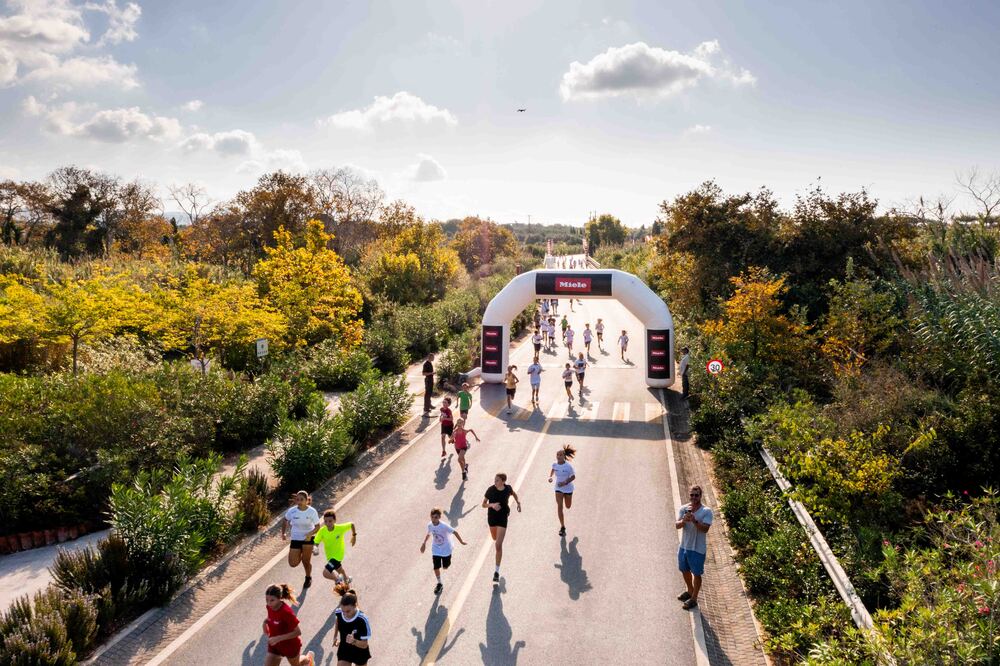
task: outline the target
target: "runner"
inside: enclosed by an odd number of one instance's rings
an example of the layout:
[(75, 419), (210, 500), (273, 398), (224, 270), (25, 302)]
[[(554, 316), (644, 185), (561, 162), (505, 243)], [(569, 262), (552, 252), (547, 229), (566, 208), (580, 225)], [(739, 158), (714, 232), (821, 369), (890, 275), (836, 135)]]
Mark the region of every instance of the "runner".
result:
[(467, 480), (468, 466), (465, 456), (469, 448), (468, 440), (467, 438), (470, 433), (479, 443), (481, 440), (473, 430), (465, 428), (465, 419), (460, 417), (455, 426), (452, 441), (454, 444), (462, 474), (463, 481)]
[[(343, 536), (349, 531), (351, 532), (351, 547), (355, 546), (357, 533), (353, 522), (337, 524), (335, 510), (329, 509), (323, 513), (323, 525), (316, 534), (314, 538), (314, 543), (323, 545), (324, 554), (328, 561), (323, 572), (323, 577), (338, 583), (342, 580), (349, 584), (353, 581), (347, 574), (343, 566), (346, 552), (346, 547)], [(334, 572), (340, 573), (338, 577)]]
[(530, 379), (531, 393), (531, 400), (532, 404), (537, 405), (539, 401), (540, 375), (543, 371), (543, 369), (539, 362), (539, 357), (536, 355), (533, 360), (533, 363), (526, 369)]
[(562, 332), (563, 341), (565, 341), (566, 331), (569, 327), (569, 323), (565, 314), (563, 316), (560, 322), (560, 325)]
[(290, 544), (288, 558), (288, 564), (293, 568), (297, 567), (301, 561), (305, 574), (303, 588), (308, 588), (311, 584), (311, 576), (312, 568), (311, 561), (313, 546), (312, 538), (318, 529), (321, 523), (319, 515), (315, 508), (310, 506), (311, 496), (305, 491), (300, 491), (295, 495), (297, 504), (286, 511), (281, 526), (281, 540), (286, 540), (286, 528), (290, 527)]
[(579, 386), (579, 395), (582, 403), (583, 399), (584, 377), (588, 364), (584, 357), (583, 352), (580, 352), (577, 359), (574, 363), (573, 368), (574, 368)]
[(571, 298), (569, 298), (569, 303), (571, 312), (575, 312), (574, 305), (574, 300), (571, 296)]
[(463, 419), (467, 418), (472, 402), (472, 396), (470, 390), (470, 386), (467, 382), (462, 384), (462, 390), (457, 395), (459, 402), (459, 407), (460, 417)]
[(335, 587), (335, 593), (342, 595), (340, 605), (335, 609), (334, 644), (337, 648), (337, 666), (363, 665), (368, 663), (371, 658), (369, 646), (371, 635), (371, 628), (369, 619), (358, 607), (358, 596), (355, 590), (350, 588), (345, 582)]
[(557, 504), (557, 513), (560, 524), (559, 536), (566, 537), (564, 518), (564, 506), (567, 511), (571, 508), (574, 489), (575, 473), (574, 468), (566, 461), (571, 459), (575, 456), (576, 450), (568, 444), (556, 451), (556, 462), (552, 464), (548, 480), (551, 484), (555, 474), (555, 492)]
[(603, 335), (605, 327), (601, 318), (598, 318), (595, 327), (595, 331), (597, 336), (598, 346), (599, 350), (603, 351)]
[(564, 337), (566, 345), (570, 358), (574, 357), (573, 356), (573, 347), (575, 335), (575, 332), (570, 325), (564, 332)]
[(517, 495), (513, 488), (506, 484), (507, 476), (504, 472), (495, 475), (495, 483), (486, 490), (482, 506), (488, 509), (488, 520), (491, 536), (495, 543), (495, 571), (493, 577), (493, 583), (499, 583), (500, 578), (499, 574), (503, 551), (503, 545), (510, 512), (509, 500), (512, 496), (517, 504), (517, 511), (521, 512), (521, 504)]
[(590, 357), (590, 348), (592, 340), (593, 335), (589, 323), (585, 323), (585, 328), (583, 332), (583, 340), (586, 351), (588, 357)]
[(511, 365), (508, 368), (504, 381), (506, 388), (507, 414), (511, 414), (512, 410), (512, 402), (515, 396), (516, 390), (516, 386), (519, 381), (515, 374), (518, 366)]
[(311, 651), (301, 656), (301, 630), (297, 616), (291, 606), (297, 603), (294, 593), (287, 584), (276, 585), (272, 584), (265, 590), (265, 599), (267, 618), (262, 625), (262, 630), (267, 639), (267, 653), (265, 659), (265, 666), (278, 666), (285, 657), (292, 666), (314, 666), (314, 656)]
[(553, 298), (551, 299), (552, 309), (552, 313), (556, 315), (558, 314), (558, 306), (559, 302), (557, 298)]
[(626, 361), (625, 354), (626, 353), (629, 340), (626, 330), (622, 330), (622, 333), (618, 340), (618, 344), (620, 348), (621, 352), (621, 357), (622, 361)]
[(452, 411), (450, 407), (451, 401), (450, 397), (445, 397), (439, 410), (439, 417), (441, 428), (441, 458), (445, 458), (447, 454), (445, 445), (452, 433), (454, 421)]
[(571, 406), (573, 403), (573, 397), (572, 393), (573, 377), (574, 373), (571, 367), (571, 364), (567, 362), (564, 370), (562, 374), (562, 377), (564, 381), (566, 393), (568, 397), (569, 403)]
[(548, 319), (543, 319), (541, 326), (542, 340), (544, 347), (548, 348), (550, 338), (549, 333), (549, 323)]
[(550, 348), (556, 344), (554, 339), (554, 335), (556, 328), (556, 321), (554, 317), (550, 317), (548, 321), (549, 321), (549, 342)]
[(542, 342), (543, 337), (540, 329), (536, 329), (534, 334), (532, 337), (532, 341), (534, 349), (534, 352), (536, 356), (540, 353)]
[(452, 534), (463, 545), (467, 545), (456, 530), (449, 524), (441, 521), (442, 511), (439, 507), (434, 507), (430, 513), (430, 522), (427, 526), (427, 532), (420, 547), (420, 552), (424, 553), (428, 538), (432, 538), (432, 562), (437, 583), (434, 589), (434, 594), (440, 594), (443, 589), (441, 578), (441, 570), (450, 568), (453, 546), (451, 539)]
[(547, 318), (550, 308), (549, 299), (541, 299), (541, 309), (543, 316)]

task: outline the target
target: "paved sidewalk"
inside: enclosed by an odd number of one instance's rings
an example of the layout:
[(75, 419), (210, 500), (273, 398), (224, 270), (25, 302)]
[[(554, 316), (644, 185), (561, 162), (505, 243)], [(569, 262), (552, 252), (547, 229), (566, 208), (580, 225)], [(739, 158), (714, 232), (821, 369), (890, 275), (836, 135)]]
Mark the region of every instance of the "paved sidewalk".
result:
[[(728, 540), (728, 530), (720, 508), (719, 494), (713, 486), (710, 454), (698, 447), (689, 425), (689, 410), (679, 391), (667, 390), (671, 431), (677, 464), (682, 501), (686, 503), (687, 489), (690, 485), (701, 485), (704, 493), (703, 503), (713, 509), (715, 525), (709, 534), (703, 586), (699, 598), (709, 660), (712, 666), (764, 666), (769, 663), (762, 649), (755, 619)], [(678, 591), (684, 588), (680, 572), (671, 571), (676, 578)]]

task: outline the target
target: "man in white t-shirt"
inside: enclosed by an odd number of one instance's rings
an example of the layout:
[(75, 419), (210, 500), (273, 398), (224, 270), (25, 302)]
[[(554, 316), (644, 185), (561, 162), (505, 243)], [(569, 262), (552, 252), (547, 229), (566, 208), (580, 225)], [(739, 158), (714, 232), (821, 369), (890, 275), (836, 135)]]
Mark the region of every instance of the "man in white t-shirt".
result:
[(701, 486), (695, 485), (690, 488), (689, 494), (690, 502), (679, 509), (675, 528), (683, 530), (680, 541), (678, 553), (678, 566), (684, 579), (687, 589), (678, 596), (678, 600), (684, 602), (683, 606), (687, 611), (698, 606), (697, 600), (701, 587), (707, 550), (707, 534), (713, 522), (713, 511), (701, 503), (702, 493)]
[(322, 524), (318, 512), (309, 504), (310, 500), (309, 493), (300, 490), (296, 495), (296, 505), (288, 509), (284, 516), (281, 527), (281, 539), (286, 540), (286, 529), (290, 527), (290, 544), (288, 556), (288, 564), (293, 568), (302, 563), (305, 574), (305, 579), (302, 585), (303, 589), (308, 588), (311, 584), (313, 537)]
[(540, 384), (540, 374), (544, 371), (539, 361), (539, 357), (535, 356), (531, 365), (526, 369), (529, 376), (532, 396), (531, 400), (532, 404), (538, 405)]
[(571, 326), (568, 326), (565, 332), (565, 340), (569, 355), (572, 359), (573, 355), (573, 345), (574, 341), (575, 333)]
[(593, 335), (589, 323), (586, 323), (582, 334), (583, 336), (583, 341), (586, 351), (588, 358), (590, 355), (590, 347), (592, 340)]
[(427, 526), (427, 532), (420, 548), (420, 553), (424, 552), (428, 538), (432, 539), (432, 562), (437, 583), (433, 594), (438, 594), (444, 589), (441, 580), (441, 568), (446, 569), (450, 567), (453, 548), (451, 540), (452, 534), (463, 545), (467, 545), (457, 531), (447, 523), (441, 521), (442, 511), (436, 507), (431, 510), (430, 521)]

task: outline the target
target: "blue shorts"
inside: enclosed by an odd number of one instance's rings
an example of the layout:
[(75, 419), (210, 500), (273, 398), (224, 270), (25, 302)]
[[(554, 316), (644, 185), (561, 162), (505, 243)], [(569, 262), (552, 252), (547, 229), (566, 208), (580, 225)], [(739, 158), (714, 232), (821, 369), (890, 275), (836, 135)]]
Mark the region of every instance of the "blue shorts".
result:
[(702, 576), (704, 572), (704, 566), (706, 555), (692, 550), (688, 550), (681, 548), (678, 551), (678, 567), (681, 572), (690, 572), (698, 576)]

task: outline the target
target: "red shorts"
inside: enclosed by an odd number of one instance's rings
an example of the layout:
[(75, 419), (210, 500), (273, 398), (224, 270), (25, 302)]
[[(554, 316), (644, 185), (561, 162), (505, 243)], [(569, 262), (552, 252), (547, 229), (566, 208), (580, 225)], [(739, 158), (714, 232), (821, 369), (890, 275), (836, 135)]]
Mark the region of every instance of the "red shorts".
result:
[(296, 638), (283, 641), (275, 645), (268, 645), (268, 653), (278, 655), (284, 657), (296, 657), (300, 655), (302, 646), (301, 639), (297, 637)]

